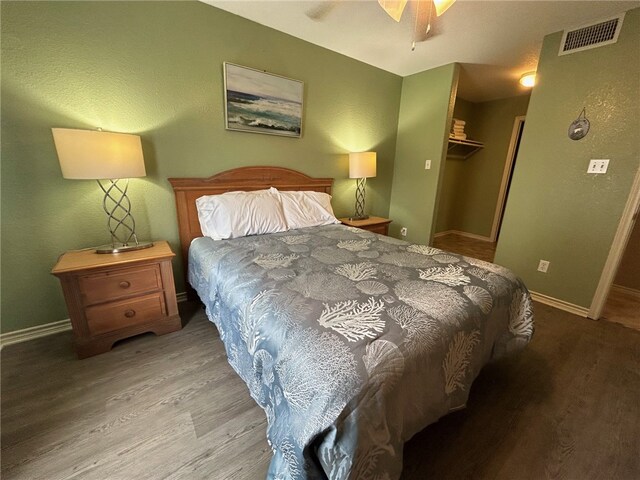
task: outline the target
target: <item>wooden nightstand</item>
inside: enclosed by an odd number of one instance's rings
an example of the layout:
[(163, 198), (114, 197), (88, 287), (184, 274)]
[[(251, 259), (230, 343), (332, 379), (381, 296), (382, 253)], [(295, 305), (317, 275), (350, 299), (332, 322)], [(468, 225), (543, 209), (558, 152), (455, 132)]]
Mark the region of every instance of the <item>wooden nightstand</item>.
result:
[(117, 340), (146, 332), (153, 332), (160, 335), (181, 329), (181, 322), (178, 312), (171, 261), (175, 255), (166, 241), (157, 241), (152, 248), (116, 254), (98, 254), (92, 249), (67, 252), (60, 257), (52, 272), (61, 282), (74, 333), (74, 341), (78, 357), (83, 358), (109, 351)]
[(353, 227), (359, 228), (376, 233), (384, 235), (388, 235), (388, 231), (389, 225), (392, 221), (392, 220), (380, 217), (371, 216), (367, 219), (363, 220), (351, 220), (348, 218), (340, 218), (339, 220), (346, 225)]

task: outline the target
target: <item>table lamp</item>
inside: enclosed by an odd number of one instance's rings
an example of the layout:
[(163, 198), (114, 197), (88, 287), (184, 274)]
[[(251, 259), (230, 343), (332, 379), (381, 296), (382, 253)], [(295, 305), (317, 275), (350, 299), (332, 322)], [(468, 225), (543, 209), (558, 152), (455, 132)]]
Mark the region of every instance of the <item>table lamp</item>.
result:
[[(131, 203), (127, 195), (129, 178), (142, 177), (146, 174), (140, 136), (127, 134), (74, 129), (52, 128), (53, 137), (63, 176), (67, 179), (95, 179), (104, 193), (103, 208), (108, 217), (107, 225), (111, 235), (111, 244), (97, 247), (96, 253), (119, 253), (151, 247), (153, 242), (139, 242), (135, 232), (135, 221), (131, 213)], [(124, 187), (117, 184), (120, 179), (125, 179)]]
[(349, 153), (349, 178), (357, 178), (356, 185), (355, 215), (350, 218), (352, 220), (363, 220), (369, 218), (365, 213), (366, 178), (371, 178), (376, 176), (376, 152), (362, 152), (358, 153)]

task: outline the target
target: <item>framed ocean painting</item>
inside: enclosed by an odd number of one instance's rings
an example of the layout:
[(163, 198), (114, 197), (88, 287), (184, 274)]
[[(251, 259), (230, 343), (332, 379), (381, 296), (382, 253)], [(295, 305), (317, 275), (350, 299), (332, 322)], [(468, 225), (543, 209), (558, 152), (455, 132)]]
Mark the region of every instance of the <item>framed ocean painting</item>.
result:
[(300, 138), (302, 129), (303, 95), (303, 82), (250, 68), (225, 62), (224, 69), (225, 113), (226, 129), (239, 131), (296, 137)]

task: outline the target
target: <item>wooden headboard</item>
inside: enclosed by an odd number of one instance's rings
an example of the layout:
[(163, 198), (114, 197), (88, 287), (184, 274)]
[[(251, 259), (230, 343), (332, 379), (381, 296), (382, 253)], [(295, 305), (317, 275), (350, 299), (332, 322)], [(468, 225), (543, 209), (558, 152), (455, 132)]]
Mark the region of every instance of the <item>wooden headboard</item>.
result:
[(330, 194), (333, 178), (313, 178), (295, 170), (279, 167), (255, 166), (238, 168), (225, 171), (208, 178), (169, 178), (175, 194), (182, 256), (185, 273), (187, 269), (188, 259), (188, 250), (192, 240), (202, 236), (195, 203), (196, 199), (202, 196), (220, 194), (230, 191), (248, 191), (264, 189), (274, 187), (280, 190), (302, 190), (324, 192)]

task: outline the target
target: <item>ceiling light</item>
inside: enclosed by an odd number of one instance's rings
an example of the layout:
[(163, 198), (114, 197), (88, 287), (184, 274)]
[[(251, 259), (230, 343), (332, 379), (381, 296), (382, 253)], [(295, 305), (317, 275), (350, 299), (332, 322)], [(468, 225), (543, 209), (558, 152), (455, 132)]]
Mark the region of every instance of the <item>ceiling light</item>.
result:
[(433, 0), (435, 7), (437, 16), (441, 16), (447, 9), (451, 7), (456, 0)]
[(520, 77), (519, 83), (523, 86), (529, 88), (533, 87), (535, 85), (536, 81), (536, 72), (527, 72)]

